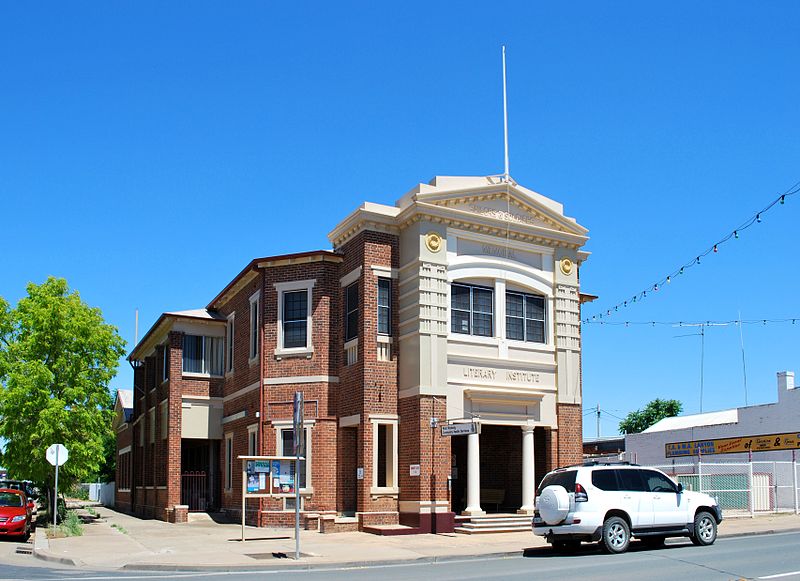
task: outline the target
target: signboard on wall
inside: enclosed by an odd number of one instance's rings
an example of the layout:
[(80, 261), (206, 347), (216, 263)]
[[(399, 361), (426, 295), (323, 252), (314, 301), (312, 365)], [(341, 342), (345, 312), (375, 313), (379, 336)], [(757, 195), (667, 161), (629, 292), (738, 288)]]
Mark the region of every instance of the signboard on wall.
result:
[(800, 432), (785, 433), (729, 438), (700, 440), (669, 443), (665, 444), (665, 454), (667, 458), (686, 457), (701, 455), (708, 455), (800, 449)]

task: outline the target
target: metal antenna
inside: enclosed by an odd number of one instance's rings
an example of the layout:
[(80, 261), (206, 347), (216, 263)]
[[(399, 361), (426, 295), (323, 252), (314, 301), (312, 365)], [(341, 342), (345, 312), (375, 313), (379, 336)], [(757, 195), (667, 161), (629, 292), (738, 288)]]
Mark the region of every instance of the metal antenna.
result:
[(510, 182), (509, 163), (508, 132), (507, 94), (506, 81), (506, 68), (505, 45), (502, 45), (502, 60), (503, 82), (503, 101), (504, 123), (504, 172), (503, 177), (506, 182)]
[(740, 334), (740, 341), (742, 357), (743, 383), (744, 381), (744, 392), (745, 406), (748, 406), (747, 381), (746, 369), (745, 350), (743, 339), (742, 320), (741, 315), (741, 311), (739, 311), (738, 323)]

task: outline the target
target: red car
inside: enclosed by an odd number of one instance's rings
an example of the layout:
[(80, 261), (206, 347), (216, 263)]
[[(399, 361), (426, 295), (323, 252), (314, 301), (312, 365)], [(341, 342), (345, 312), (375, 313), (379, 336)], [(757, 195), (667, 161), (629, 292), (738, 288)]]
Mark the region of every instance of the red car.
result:
[(0, 536), (18, 536), (26, 540), (30, 534), (31, 528), (31, 519), (33, 503), (28, 501), (23, 491), (11, 489), (3, 488), (0, 491)]

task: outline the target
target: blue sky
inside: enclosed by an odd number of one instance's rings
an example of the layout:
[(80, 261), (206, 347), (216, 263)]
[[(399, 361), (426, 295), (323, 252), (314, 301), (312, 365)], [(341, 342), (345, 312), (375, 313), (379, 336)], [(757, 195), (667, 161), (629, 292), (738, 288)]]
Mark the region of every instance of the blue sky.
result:
[[(548, 3), (234, 3), (180, 2), (6, 4), (0, 12), (0, 181), (5, 248), (0, 257), (0, 295), (16, 303), (28, 281), (41, 282), (50, 274), (64, 277), (132, 343), (136, 307), (143, 333), (163, 311), (204, 306), (252, 257), (329, 247), (325, 234), (362, 200), (391, 204), (416, 183), (437, 175), (487, 175), (503, 171), (500, 44), (508, 50), (511, 173), (518, 182), (557, 200), (590, 231), (590, 259), (581, 270), (582, 290), (601, 296), (584, 314), (591, 316), (646, 288), (709, 246), (800, 179), (798, 3), (645, 2)], [(800, 211), (798, 195), (658, 294), (610, 319), (616, 321), (724, 320), (798, 317), (795, 227)], [(700, 411), (700, 341), (685, 329), (588, 325), (584, 327), (584, 394), (586, 409), (601, 404), (603, 435), (616, 433), (616, 418), (656, 397), (680, 398), (687, 412)], [(749, 403), (775, 401), (775, 371), (800, 369), (796, 343), (800, 324), (745, 326)], [(744, 404), (739, 329), (719, 326), (705, 333), (704, 410)], [(131, 370), (123, 361), (114, 387), (129, 387)], [(594, 416), (589, 415), (584, 432), (595, 434)]]

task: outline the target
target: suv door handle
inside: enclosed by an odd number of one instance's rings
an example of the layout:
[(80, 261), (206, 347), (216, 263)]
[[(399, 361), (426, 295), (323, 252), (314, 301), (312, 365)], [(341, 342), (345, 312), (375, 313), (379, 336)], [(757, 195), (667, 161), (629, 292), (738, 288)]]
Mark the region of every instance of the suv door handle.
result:
[(626, 494), (626, 495), (623, 496), (623, 499), (630, 499), (631, 497), (631, 496)]
[(654, 494), (653, 499), (659, 499), (662, 497), (659, 495), (655, 495)]

